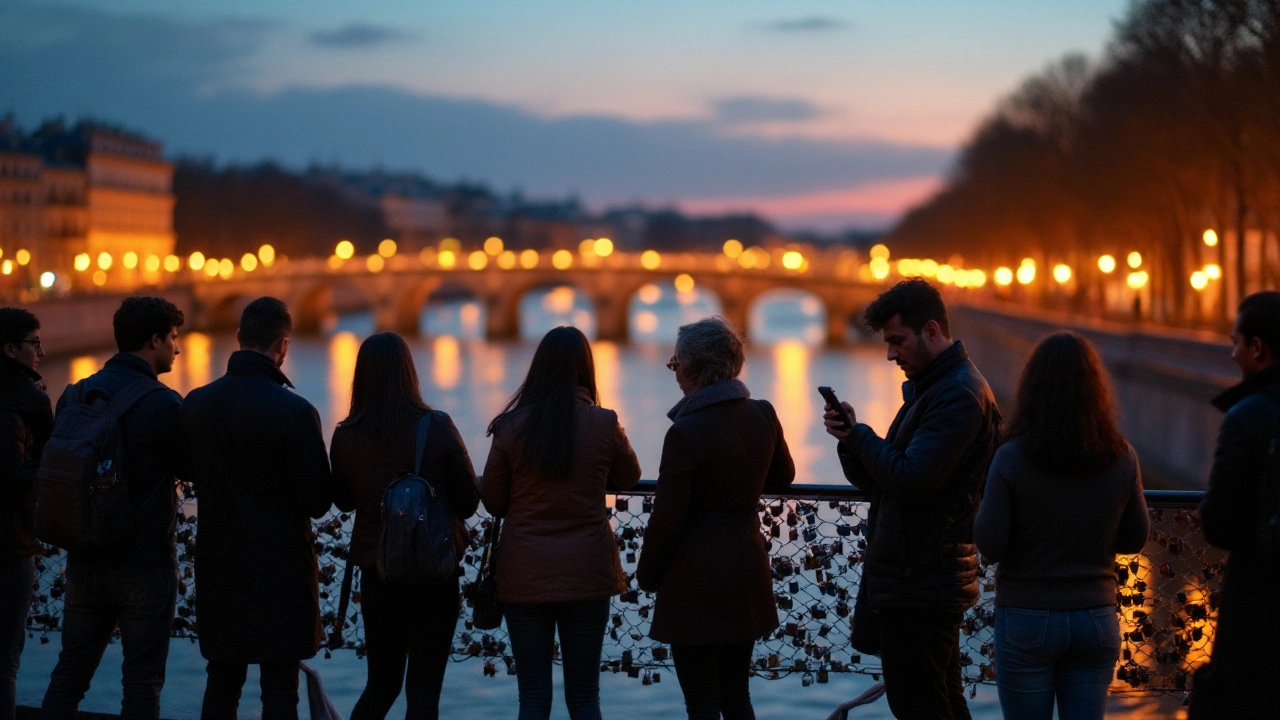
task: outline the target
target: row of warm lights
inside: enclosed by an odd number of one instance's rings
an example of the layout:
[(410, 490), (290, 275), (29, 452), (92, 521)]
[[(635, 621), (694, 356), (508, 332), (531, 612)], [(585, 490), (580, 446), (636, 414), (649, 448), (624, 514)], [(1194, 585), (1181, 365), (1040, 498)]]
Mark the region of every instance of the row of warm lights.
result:
[[(447, 238), (441, 241), (438, 248), (427, 247), (420, 250), (419, 257), (423, 264), (434, 265), (444, 269), (453, 269), (463, 262), (472, 270), (483, 270), (492, 262), (502, 269), (509, 270), (519, 266), (525, 269), (535, 269), (542, 260), (537, 250), (529, 249), (518, 252), (506, 249), (500, 237), (490, 237), (483, 244), (483, 249), (464, 254), (457, 238)], [(613, 241), (608, 238), (584, 239), (579, 245), (579, 254), (587, 265), (601, 258), (610, 256), (614, 251)], [(377, 254), (368, 256), (365, 261), (366, 270), (380, 273), (385, 267), (385, 260), (395, 255), (398, 249), (394, 240), (385, 239), (379, 245)], [(328, 264), (334, 270), (341, 268), (345, 261), (355, 257), (355, 246), (350, 240), (344, 239), (338, 242)], [(574, 255), (570, 250), (561, 249), (552, 253), (550, 260), (553, 267), (560, 270), (570, 269), (574, 262)], [(652, 270), (661, 266), (661, 255), (655, 251), (647, 250), (641, 254), (640, 261), (644, 268)]]
[[(745, 247), (742, 242), (736, 239), (729, 239), (723, 244), (722, 249), (724, 255), (735, 261), (744, 269), (767, 269), (773, 260), (769, 251), (759, 246)], [(801, 272), (808, 270), (809, 262), (803, 254), (795, 250), (787, 250), (782, 253), (780, 261), (784, 269)]]
[[(898, 260), (896, 265), (898, 274), (904, 277), (924, 277), (936, 279), (939, 283), (964, 288), (979, 288), (985, 286), (988, 277), (983, 270), (970, 270), (956, 267), (948, 263), (940, 264), (936, 260), (907, 258)], [(873, 257), (871, 261), (872, 274), (879, 280), (887, 277), (888, 263), (886, 257)]]
[[(155, 273), (161, 270), (176, 274), (182, 267), (182, 259), (172, 253), (162, 259), (157, 255), (150, 255), (142, 261), (137, 253), (130, 251), (121, 256), (121, 265), (128, 270), (136, 269), (141, 264), (145, 271)], [(229, 278), (235, 271), (236, 263), (229, 258), (207, 258), (201, 251), (195, 251), (187, 257), (187, 267), (194, 272), (203, 272), (210, 277)], [(274, 247), (269, 244), (263, 244), (256, 253), (244, 253), (239, 262), (239, 267), (246, 272), (254, 272), (259, 266), (268, 267), (274, 264), (276, 257)], [(93, 283), (100, 286), (106, 284), (106, 271), (114, 267), (115, 259), (109, 252), (100, 252), (96, 258), (97, 271), (91, 276)], [(87, 272), (95, 263), (95, 259), (87, 253), (80, 253), (73, 259), (73, 268), (79, 272)]]

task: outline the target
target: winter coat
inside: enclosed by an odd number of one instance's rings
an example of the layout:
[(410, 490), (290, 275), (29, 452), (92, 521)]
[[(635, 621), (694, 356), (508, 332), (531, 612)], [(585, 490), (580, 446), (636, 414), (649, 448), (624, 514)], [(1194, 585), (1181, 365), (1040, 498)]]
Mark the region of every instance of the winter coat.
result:
[(431, 418), (421, 466), (412, 469), (417, 437), (417, 419), (390, 437), (367, 437), (354, 428), (341, 425), (335, 430), (330, 450), (334, 480), (335, 504), (342, 512), (356, 511), (350, 547), (350, 561), (361, 567), (376, 566), (376, 552), (381, 530), (381, 505), (385, 489), (403, 471), (412, 471), (428, 481), (438, 493), (447, 498), (457, 557), (461, 560), (470, 543), (464, 521), (474, 514), (479, 502), (479, 495), (473, 466), (459, 432), (447, 414), (435, 411)]
[(1273, 687), (1280, 674), (1280, 613), (1280, 561), (1257, 546), (1258, 512), (1261, 482), (1267, 472), (1269, 448), (1280, 420), (1280, 366), (1269, 367), (1216, 397), (1212, 403), (1226, 413), (1221, 425), (1208, 489), (1200, 507), (1201, 527), (1208, 543), (1229, 551), (1210, 663), (1196, 674), (1191, 703), (1191, 718), (1280, 718), (1280, 695)]
[(197, 547), (195, 566), (197, 590), (197, 624), (202, 655), (212, 661), (239, 663), (287, 662), (313, 657), (322, 638), (318, 597), (318, 570), (312, 519), (322, 517), (329, 510), (333, 495), (329, 465), (318, 414), (311, 404), (291, 391), (292, 385), (270, 358), (257, 352), (241, 350), (231, 354), (225, 376), (187, 395), (183, 421), (190, 439), (191, 477), (198, 504)]
[(735, 379), (695, 390), (672, 411), (674, 422), (665, 437), (656, 493), (637, 570), (640, 588), (657, 593), (650, 636), (660, 642), (686, 644), (720, 644), (752, 641), (777, 628), (778, 622), (769, 558), (757, 511), (762, 492), (782, 492), (794, 481), (795, 469), (777, 415), (768, 401), (748, 399), (745, 385)]
[(988, 467), (998, 440), (1000, 417), (991, 390), (958, 341), (924, 369), (918, 378), (903, 383), (904, 403), (883, 440), (869, 426), (859, 423), (837, 449), (847, 480), (869, 494), (867, 548), (863, 573), (867, 601), (873, 610), (912, 608), (959, 613), (975, 603), (978, 594), (976, 550), (973, 539), (973, 525)]
[(53, 414), (50, 399), (45, 391), (39, 374), (19, 362), (5, 356), (0, 358), (0, 560), (28, 557), (39, 552), (39, 545), (33, 533), (36, 475), (43, 447), (52, 432)]
[[(121, 419), (124, 461), (122, 473), (128, 484), (134, 512), (134, 530), (131, 536), (116, 544), (100, 548), (71, 550), (67, 555), (70, 563), (172, 567), (175, 563), (175, 531), (178, 502), (177, 483), (179, 478), (186, 478), (186, 443), (181, 424), (183, 398), (173, 389), (163, 388), (143, 396)], [(159, 382), (156, 374), (148, 362), (132, 354), (121, 352), (109, 359), (100, 371), (83, 380), (84, 391), (100, 390), (111, 396), (143, 378)], [(68, 401), (68, 393), (73, 386), (68, 386), (58, 401), (56, 411), (61, 413)]]
[(583, 398), (575, 405), (575, 447), (568, 474), (563, 477), (543, 477), (533, 468), (532, 459), (520, 451), (516, 437), (523, 411), (518, 411), (495, 430), (480, 489), (485, 507), (491, 514), (505, 518), (499, 547), (495, 557), (498, 600), (503, 603), (530, 604), (600, 599), (623, 592), (629, 586), (621, 566), (618, 548), (605, 500), (606, 491), (631, 489), (640, 479), (640, 466), (614, 411), (600, 407)]

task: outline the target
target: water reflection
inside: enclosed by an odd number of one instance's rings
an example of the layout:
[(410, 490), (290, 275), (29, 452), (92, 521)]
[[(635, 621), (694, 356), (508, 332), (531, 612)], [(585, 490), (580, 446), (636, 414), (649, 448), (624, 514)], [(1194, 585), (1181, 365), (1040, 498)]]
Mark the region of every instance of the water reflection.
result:
[(335, 419), (346, 417), (350, 407), (353, 378), (361, 340), (354, 332), (342, 331), (333, 335), (329, 342), (329, 404), (331, 417)]
[[(769, 398), (773, 403), (784, 429), (805, 427), (813, 422), (815, 414), (821, 416), (821, 407), (815, 408), (813, 397), (817, 386), (809, 381), (809, 373), (811, 348), (794, 340), (779, 343), (773, 346), (773, 364), (775, 379), (772, 388), (773, 396)], [(815, 448), (807, 443), (793, 443), (790, 449), (799, 477), (811, 476)]]
[(570, 325), (577, 328), (590, 338), (595, 336), (596, 323), (593, 303), (582, 290), (565, 285), (531, 290), (521, 298), (519, 309), (520, 337), (525, 340), (537, 341), (550, 330), (558, 326)]
[(485, 325), (485, 312), (481, 302), (473, 298), (444, 298), (430, 300), (420, 314), (419, 327), (421, 333), (429, 337), (450, 336), (466, 340), (483, 340)]
[(644, 284), (636, 293), (629, 303), (629, 335), (635, 342), (653, 342), (673, 344), (678, 327), (710, 315), (720, 314), (722, 310), (719, 298), (708, 290), (695, 286), (691, 289), (677, 290), (674, 281)]
[(813, 346), (822, 344), (826, 337), (826, 312), (821, 300), (810, 293), (799, 290), (783, 289), (766, 292), (753, 303), (749, 313), (749, 334), (753, 341), (769, 343), (785, 341), (798, 341)]
[(449, 336), (440, 336), (431, 341), (431, 378), (434, 385), (443, 390), (450, 390), (457, 386), (461, 375), (460, 346), (457, 338)]

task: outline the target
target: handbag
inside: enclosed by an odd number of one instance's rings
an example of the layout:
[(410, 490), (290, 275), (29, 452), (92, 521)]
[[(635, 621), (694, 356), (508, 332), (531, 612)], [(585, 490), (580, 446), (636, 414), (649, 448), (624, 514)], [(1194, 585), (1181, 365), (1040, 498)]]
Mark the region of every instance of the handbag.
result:
[(495, 517), (487, 531), (480, 569), (476, 581), (471, 588), (472, 612), (472, 622), (474, 627), (481, 630), (493, 630), (500, 626), (504, 614), (497, 598), (495, 571), (495, 554), (500, 540), (502, 519)]

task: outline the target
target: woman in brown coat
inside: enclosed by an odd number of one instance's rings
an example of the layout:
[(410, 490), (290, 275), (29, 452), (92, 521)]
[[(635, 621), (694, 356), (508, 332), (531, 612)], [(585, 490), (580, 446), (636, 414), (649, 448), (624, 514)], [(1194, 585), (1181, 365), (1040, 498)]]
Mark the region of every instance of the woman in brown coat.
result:
[(674, 423), (666, 435), (655, 497), (636, 574), (641, 589), (657, 593), (650, 637), (670, 645), (689, 718), (755, 718), (749, 695), (749, 667), (755, 640), (778, 627), (769, 560), (756, 509), (762, 493), (784, 491), (794, 479), (794, 466), (776, 413), (767, 401), (749, 399), (749, 389), (737, 378), (744, 361), (742, 338), (723, 318), (713, 317), (679, 328), (674, 356), (668, 364), (685, 396), (668, 414)]
[[(386, 583), (377, 572), (376, 555), (381, 528), (381, 505), (385, 488), (402, 472), (414, 472), (447, 498), (456, 556), (461, 559), (468, 543), (464, 520), (475, 512), (479, 500), (472, 463), (458, 431), (447, 414), (430, 409), (421, 398), (417, 375), (407, 343), (398, 335), (387, 331), (367, 338), (359, 350), (354, 374), (350, 414), (336, 428), (331, 445), (336, 506), (344, 512), (356, 510), (349, 559), (361, 568), (361, 598), (368, 663), (368, 682), (351, 715), (354, 720), (385, 717), (405, 684), (408, 718), (438, 718), (438, 703), (461, 603), (457, 577), (435, 585), (413, 586)], [(427, 414), (430, 418), (420, 466), (414, 467), (419, 422)]]
[(526, 380), (488, 429), (494, 439), (483, 474), (481, 497), (490, 514), (506, 518), (495, 561), (498, 600), (503, 606), (517, 671), (521, 720), (544, 719), (550, 716), (552, 697), (551, 670), (555, 635), (559, 630), (567, 709), (572, 720), (599, 720), (599, 661), (611, 597), (627, 588), (606, 506), (605, 492), (633, 487), (640, 478), (640, 466), (614, 412), (599, 406), (591, 347), (583, 334), (573, 327), (559, 327), (546, 334), (535, 353)]

